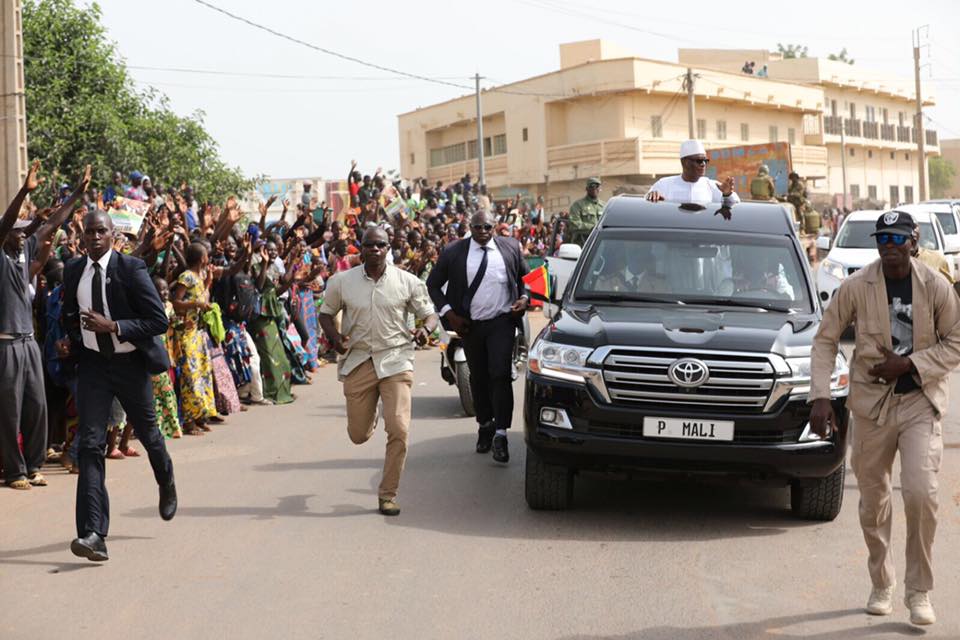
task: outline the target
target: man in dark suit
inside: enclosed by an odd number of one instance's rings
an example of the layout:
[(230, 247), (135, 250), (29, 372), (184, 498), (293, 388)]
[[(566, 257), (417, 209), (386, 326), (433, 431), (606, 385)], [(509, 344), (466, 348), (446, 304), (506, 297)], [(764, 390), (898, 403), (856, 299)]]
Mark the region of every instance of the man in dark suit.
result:
[(97, 211), (84, 217), (83, 241), (88, 254), (67, 264), (64, 275), (63, 323), (68, 337), (57, 345), (61, 356), (75, 359), (78, 367), (77, 405), (79, 417), (79, 474), (76, 509), (77, 537), (70, 546), (74, 554), (95, 561), (108, 560), (105, 542), (109, 526), (109, 504), (105, 483), (104, 453), (108, 418), (114, 397), (119, 401), (148, 455), (160, 492), (159, 511), (164, 520), (171, 520), (176, 512), (177, 502), (172, 463), (156, 423), (151, 375), (167, 371), (170, 363), (158, 336), (166, 332), (168, 322), (164, 308), (142, 260), (113, 251), (113, 223), (108, 213)]
[(528, 303), (522, 278), (528, 271), (519, 243), (514, 238), (493, 236), (495, 221), (489, 213), (479, 211), (471, 219), (470, 227), (471, 237), (453, 243), (444, 250), (427, 280), (428, 291), (446, 327), (462, 336), (471, 376), (471, 388), (479, 426), (476, 452), (486, 453), (493, 449), (493, 458), (499, 462), (509, 462), (509, 456), (506, 432), (511, 425), (514, 402), (512, 384), (512, 361), (515, 331)]

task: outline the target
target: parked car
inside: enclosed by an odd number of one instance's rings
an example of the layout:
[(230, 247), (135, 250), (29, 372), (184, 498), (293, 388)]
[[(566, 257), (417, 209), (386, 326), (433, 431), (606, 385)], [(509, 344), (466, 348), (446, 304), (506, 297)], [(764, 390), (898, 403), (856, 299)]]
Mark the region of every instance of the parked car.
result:
[[(960, 201), (942, 200), (944, 201), (927, 201), (912, 205), (900, 206), (897, 210), (904, 210), (914, 215), (916, 211), (932, 211), (936, 216), (942, 228), (945, 237), (945, 241), (948, 246), (954, 244), (960, 247)], [(953, 254), (955, 274), (960, 273), (960, 252)]]
[[(852, 212), (847, 215), (827, 256), (820, 264), (816, 275), (817, 289), (820, 300), (826, 306), (844, 279), (861, 268), (879, 258), (875, 240), (871, 235), (874, 231), (877, 218), (883, 215), (883, 211), (869, 210)], [(919, 226), (920, 246), (944, 254), (951, 269), (951, 275), (957, 279), (956, 260), (960, 251), (960, 239), (947, 239), (935, 212), (907, 205), (897, 209), (911, 213)], [(818, 240), (818, 248), (830, 239), (821, 236)]]
[(832, 404), (842, 428), (823, 440), (810, 431), (809, 418), (810, 350), (822, 313), (804, 252), (789, 216), (779, 204), (741, 203), (731, 208), (646, 202), (642, 197), (622, 195), (609, 200), (600, 222), (585, 245), (565, 291), (553, 298), (555, 314), (530, 347), (525, 388), (524, 423), (526, 446), (525, 497), (532, 509), (562, 509), (570, 507), (576, 474), (583, 471), (621, 471), (673, 475), (722, 475), (790, 486), (792, 510), (798, 517), (829, 520), (838, 514), (842, 503), (849, 372), (843, 354), (837, 356), (831, 384)]

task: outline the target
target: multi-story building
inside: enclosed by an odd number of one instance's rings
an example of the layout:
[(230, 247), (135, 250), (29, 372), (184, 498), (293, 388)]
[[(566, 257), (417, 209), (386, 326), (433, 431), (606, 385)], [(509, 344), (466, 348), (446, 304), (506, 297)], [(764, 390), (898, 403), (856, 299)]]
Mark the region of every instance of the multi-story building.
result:
[[(680, 49), (679, 59), (682, 64), (700, 65), (737, 72), (748, 62), (753, 62), (754, 73), (765, 67), (769, 79), (801, 83), (821, 88), (824, 96), (822, 113), (805, 119), (803, 137), (804, 144), (825, 147), (827, 151), (828, 174), (825, 181), (814, 186), (815, 191), (831, 194), (843, 193), (843, 163), (840, 156), (845, 155), (847, 191), (853, 201), (863, 198), (894, 204), (919, 200), (919, 157), (917, 152), (916, 97), (914, 81), (873, 73), (843, 62), (817, 58), (800, 58), (784, 59), (780, 54), (762, 50)], [(925, 130), (925, 156), (939, 155), (937, 131)], [(923, 106), (932, 106), (934, 101), (931, 95), (923, 95)]]
[[(485, 91), (482, 96), (486, 183), (495, 195), (545, 195), (550, 208), (562, 208), (583, 194), (585, 177), (595, 175), (603, 178), (605, 195), (619, 189), (642, 189), (661, 176), (679, 173), (678, 146), (688, 135), (687, 94), (683, 80), (689, 66), (694, 73), (695, 133), (709, 148), (781, 141), (790, 143), (794, 170), (809, 178), (811, 188), (824, 194), (841, 193), (839, 138), (834, 146), (832, 103), (827, 101), (826, 78), (815, 84), (796, 77), (759, 77), (740, 72), (743, 60), (733, 68), (732, 60), (743, 57), (743, 51), (715, 58), (692, 51), (681, 51), (681, 64), (638, 58), (603, 41), (594, 40), (560, 45), (560, 70)], [(469, 95), (399, 115), (401, 174), (446, 183), (478, 171), (475, 96)], [(847, 163), (848, 183), (859, 187), (864, 198), (872, 186), (885, 195), (891, 186), (910, 187), (916, 195), (909, 167), (914, 154), (908, 143), (892, 140), (888, 150), (881, 142), (881, 123), (899, 123), (899, 111), (907, 111), (908, 95), (899, 101), (887, 95), (890, 105), (877, 98), (860, 104), (871, 109), (867, 136), (877, 129), (876, 146), (864, 133), (867, 111), (853, 111), (860, 135), (849, 137), (854, 150)], [(836, 109), (849, 109), (842, 96)], [(880, 157), (883, 150), (895, 153), (886, 160)], [(837, 91), (856, 91), (844, 84)], [(887, 109), (887, 120), (883, 120), (881, 105)], [(774, 62), (767, 51), (766, 65)], [(697, 55), (697, 63), (685, 58)], [(900, 192), (897, 201), (908, 199)]]

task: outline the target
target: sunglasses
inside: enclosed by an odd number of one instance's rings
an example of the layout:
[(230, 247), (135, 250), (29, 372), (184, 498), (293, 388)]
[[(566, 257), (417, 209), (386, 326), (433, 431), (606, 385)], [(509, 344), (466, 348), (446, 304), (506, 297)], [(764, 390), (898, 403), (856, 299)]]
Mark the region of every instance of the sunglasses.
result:
[(366, 242), (361, 245), (365, 248), (371, 248), (384, 249), (389, 246), (388, 242), (381, 241), (377, 242)]
[(909, 240), (909, 236), (887, 233), (880, 233), (875, 236), (877, 244), (881, 246), (891, 243), (897, 246), (902, 246)]
[(471, 228), (474, 229), (479, 230), (490, 231), (493, 229), (493, 225), (487, 224), (474, 224), (476, 225), (471, 225)]
[(703, 166), (709, 164), (710, 160), (707, 158), (692, 158), (688, 160), (695, 164), (697, 164)]

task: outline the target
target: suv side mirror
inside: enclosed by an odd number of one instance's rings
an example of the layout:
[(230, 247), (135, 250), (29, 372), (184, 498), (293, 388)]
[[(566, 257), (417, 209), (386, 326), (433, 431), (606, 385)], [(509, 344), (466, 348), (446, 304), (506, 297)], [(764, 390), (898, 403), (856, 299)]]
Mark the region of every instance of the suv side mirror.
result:
[(582, 253), (582, 248), (580, 245), (571, 243), (564, 243), (558, 248), (557, 257), (562, 259), (575, 261), (579, 259)]
[(944, 239), (945, 250), (945, 254), (956, 254), (960, 253), (960, 239), (956, 236), (946, 236)]

